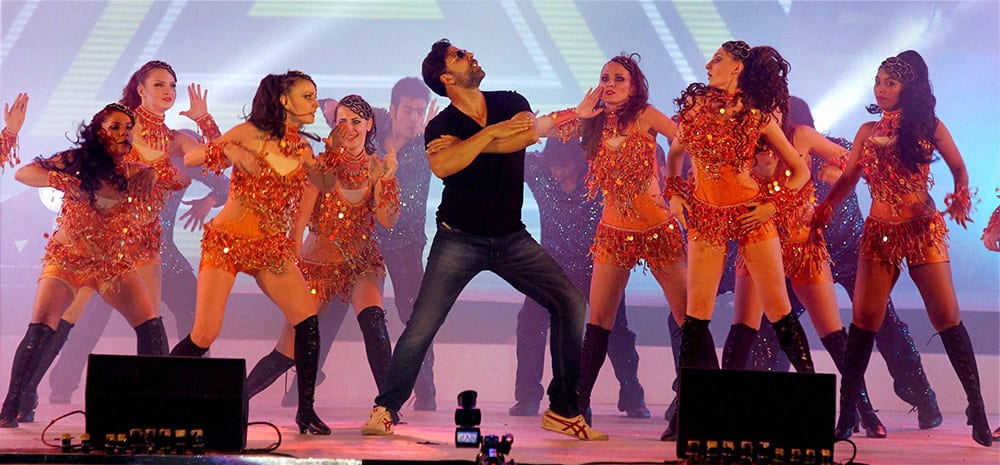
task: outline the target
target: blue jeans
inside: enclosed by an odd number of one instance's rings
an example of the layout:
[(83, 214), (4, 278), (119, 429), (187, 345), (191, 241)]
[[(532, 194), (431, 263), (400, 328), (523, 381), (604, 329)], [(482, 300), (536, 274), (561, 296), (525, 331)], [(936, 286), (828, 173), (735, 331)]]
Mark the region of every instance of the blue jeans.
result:
[(385, 388), (375, 400), (376, 404), (397, 412), (410, 396), (426, 351), (464, 287), (481, 271), (491, 271), (547, 309), (550, 315), (551, 333), (550, 345), (553, 377), (548, 389), (551, 410), (570, 418), (578, 414), (576, 388), (579, 375), (582, 338), (586, 314), (586, 300), (560, 267), (530, 235), (526, 230), (495, 238), (478, 236), (439, 226), (432, 244), (425, 273), (410, 321), (397, 341), (391, 360)]

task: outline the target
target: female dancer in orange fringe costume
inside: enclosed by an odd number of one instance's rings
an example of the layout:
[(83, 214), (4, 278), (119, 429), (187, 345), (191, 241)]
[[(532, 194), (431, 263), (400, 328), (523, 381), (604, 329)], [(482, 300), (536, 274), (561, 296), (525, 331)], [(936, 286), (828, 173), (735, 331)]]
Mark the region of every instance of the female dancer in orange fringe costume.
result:
[(218, 172), (232, 164), (234, 168), (229, 197), (219, 213), (209, 224), (205, 223), (198, 283), (195, 322), (192, 332), (175, 346), (170, 355), (202, 357), (221, 330), (226, 304), (238, 272), (244, 272), (254, 277), (259, 287), (279, 308), (294, 328), (295, 363), (298, 375), (299, 404), (295, 420), (300, 433), (330, 434), (330, 429), (317, 415), (313, 407), (318, 358), (319, 333), (316, 315), (317, 306), (298, 267), (295, 244), (289, 236), (307, 180), (307, 171), (312, 172), (316, 164), (311, 147), (299, 130), (300, 126), (314, 122), (317, 106), (315, 82), (309, 76), (297, 70), (278, 75), (268, 75), (260, 82), (247, 121), (226, 132), (220, 138), (185, 155), (185, 165), (202, 166)]
[(952, 279), (945, 221), (928, 192), (933, 183), (929, 168), (934, 150), (938, 151), (954, 177), (954, 193), (946, 196), (947, 213), (963, 228), (970, 218), (971, 201), (965, 164), (947, 128), (934, 114), (936, 99), (931, 90), (927, 65), (916, 51), (906, 51), (883, 61), (876, 74), (874, 92), (877, 104), (868, 106), (868, 112), (882, 114), (880, 121), (864, 123), (856, 134), (846, 169), (827, 198), (817, 209), (813, 225), (819, 229), (828, 223), (832, 210), (855, 186), (862, 175), (866, 175), (872, 199), (871, 209), (865, 224), (859, 253), (858, 276), (841, 386), (840, 411), (835, 434), (839, 438), (850, 437), (854, 422), (855, 404), (871, 354), (876, 332), (881, 326), (890, 293), (899, 277), (905, 259), (910, 275), (920, 292), (932, 324), (940, 336), (950, 361), (966, 393), (969, 404), (966, 413), (974, 441), (990, 447), (992, 440), (981, 392), (978, 370), (970, 339), (962, 322)]
[(52, 343), (58, 322), (81, 288), (94, 289), (126, 318), (137, 334), (137, 352), (141, 355), (166, 355), (166, 336), (156, 311), (147, 290), (134, 266), (142, 249), (135, 232), (141, 225), (141, 211), (157, 180), (156, 172), (148, 166), (125, 161), (126, 154), (132, 150), (132, 128), (135, 120), (131, 110), (115, 102), (106, 106), (94, 116), (89, 124), (81, 126), (77, 147), (46, 159), (40, 158), (18, 170), (14, 179), (33, 187), (52, 187), (63, 192), (64, 197), (57, 228), (48, 242), (30, 324), (14, 356), (9, 388), (0, 413), (0, 427), (16, 427), (24, 387), (38, 367), (47, 348)]
[[(706, 66), (709, 83), (692, 83), (676, 101), (680, 109), (680, 124), (667, 158), (668, 179), (665, 193), (675, 216), (683, 221), (687, 211), (689, 269), (687, 311), (682, 328), (681, 367), (718, 368), (715, 347), (708, 325), (713, 312), (717, 288), (723, 271), (727, 240), (737, 240), (748, 272), (755, 282), (759, 300), (771, 304), (763, 312), (774, 325), (781, 346), (798, 372), (814, 372), (813, 365), (804, 331), (793, 313), (786, 290), (778, 236), (772, 216), (791, 201), (794, 193), (803, 187), (809, 178), (808, 167), (787, 140), (771, 114), (776, 110), (787, 111), (787, 74), (790, 66), (775, 49), (765, 46), (752, 48), (743, 41), (728, 41), (720, 47)], [(754, 180), (751, 173), (757, 142), (761, 137), (787, 165), (790, 175), (785, 188), (772, 192)], [(693, 165), (693, 181), (689, 182), (679, 178), (684, 151), (689, 152)], [(676, 430), (676, 418), (672, 418), (661, 439), (669, 439)]]

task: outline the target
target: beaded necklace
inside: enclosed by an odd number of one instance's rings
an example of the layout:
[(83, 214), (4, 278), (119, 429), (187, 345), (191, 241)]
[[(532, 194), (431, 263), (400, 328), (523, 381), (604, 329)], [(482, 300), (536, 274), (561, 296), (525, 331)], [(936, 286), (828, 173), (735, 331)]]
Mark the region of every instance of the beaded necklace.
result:
[(142, 127), (140, 134), (147, 145), (154, 149), (166, 152), (168, 150), (173, 137), (171, 130), (164, 124), (165, 116), (156, 114), (139, 104), (134, 110), (135, 115)]
[(351, 154), (346, 150), (342, 150), (336, 162), (335, 175), (348, 186), (354, 187), (359, 186), (370, 179), (370, 167), (369, 156), (363, 148), (358, 154)]
[(281, 155), (287, 158), (301, 158), (309, 144), (303, 140), (299, 132), (298, 128), (290, 125), (286, 125), (284, 137), (278, 143), (280, 149)]

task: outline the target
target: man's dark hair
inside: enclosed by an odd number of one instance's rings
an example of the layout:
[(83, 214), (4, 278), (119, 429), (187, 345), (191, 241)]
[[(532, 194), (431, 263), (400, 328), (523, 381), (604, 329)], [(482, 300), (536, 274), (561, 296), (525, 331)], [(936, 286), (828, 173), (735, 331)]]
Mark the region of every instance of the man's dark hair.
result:
[(399, 80), (392, 88), (391, 93), (390, 104), (394, 106), (399, 104), (402, 98), (415, 98), (429, 102), (430, 98), (429, 95), (430, 93), (427, 87), (419, 78), (413, 77), (406, 77)]
[(439, 96), (446, 96), (446, 89), (439, 77), (445, 73), (446, 67), (446, 60), (449, 47), (452, 45), (448, 39), (441, 39), (433, 44), (430, 51), (422, 62), (422, 75), (424, 83)]

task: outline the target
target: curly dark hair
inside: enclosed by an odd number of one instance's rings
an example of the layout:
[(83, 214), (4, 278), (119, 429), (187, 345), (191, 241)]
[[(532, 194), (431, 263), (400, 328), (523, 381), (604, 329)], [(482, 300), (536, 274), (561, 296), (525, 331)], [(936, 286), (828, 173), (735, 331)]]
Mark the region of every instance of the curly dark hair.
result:
[(790, 63), (783, 58), (777, 50), (769, 46), (757, 46), (750, 49), (750, 57), (743, 61), (744, 69), (738, 79), (738, 87), (743, 96), (744, 104), (761, 111), (768, 116), (775, 110), (779, 110), (784, 114), (788, 114), (788, 81), (787, 77), (790, 71)]
[(433, 44), (431, 49), (422, 62), (422, 77), (425, 84), (435, 93), (440, 96), (446, 96), (446, 89), (439, 77), (445, 73), (446, 67), (446, 60), (451, 42), (447, 39), (441, 39)]
[[(623, 131), (627, 126), (637, 119), (638, 115), (648, 106), (649, 92), (648, 81), (638, 64), (642, 57), (637, 53), (622, 53), (610, 59), (604, 66), (612, 63), (616, 63), (624, 67), (631, 77), (631, 95), (618, 111), (618, 128)], [(588, 160), (592, 160), (596, 155), (601, 143), (601, 136), (607, 116), (605, 111), (596, 116), (582, 121), (581, 126), (582, 142)]]
[[(760, 124), (766, 124), (775, 110), (779, 110), (784, 114), (788, 114), (788, 102), (789, 98), (787, 76), (790, 71), (790, 64), (771, 46), (759, 46), (750, 48), (748, 53), (745, 49), (746, 45), (743, 41), (725, 42), (723, 48), (744, 65), (737, 82), (737, 94), (742, 101), (744, 109), (736, 116), (743, 125), (748, 117), (760, 118)], [(714, 88), (704, 83), (692, 83), (674, 101), (684, 122), (691, 122), (686, 116), (689, 110), (704, 99), (722, 98), (723, 90)], [(739, 135), (743, 145), (759, 143), (747, 139), (747, 133)], [(735, 49), (739, 54), (734, 54), (727, 49), (726, 44), (741, 44)], [(745, 110), (758, 110), (756, 117), (752, 111)]]
[(46, 170), (66, 173), (80, 180), (80, 190), (87, 194), (91, 205), (96, 201), (96, 192), (104, 181), (123, 194), (128, 192), (128, 180), (117, 168), (116, 162), (103, 143), (99, 134), (103, 124), (112, 113), (119, 112), (127, 115), (134, 125), (135, 120), (133, 112), (118, 102), (107, 105), (94, 115), (89, 124), (81, 123), (75, 143), (77, 147), (56, 154), (47, 158), (37, 157), (33, 161)]
[[(936, 98), (933, 93), (927, 64), (917, 51), (907, 50), (895, 56), (910, 66), (915, 77), (907, 82), (901, 82), (902, 86), (899, 95), (897, 109), (901, 111), (900, 126), (897, 131), (896, 146), (904, 166), (913, 171), (917, 171), (919, 164), (927, 164), (934, 160), (934, 146), (921, 143), (934, 140), (933, 135), (938, 123), (935, 112)], [(872, 114), (880, 114), (883, 110), (876, 104), (869, 104), (865, 109)]]
[(290, 70), (283, 74), (269, 74), (261, 80), (253, 100), (250, 114), (245, 117), (246, 121), (267, 134), (277, 139), (283, 138), (285, 134), (285, 126), (286, 112), (280, 100), (281, 95), (286, 95), (295, 84), (303, 79), (315, 85), (315, 81), (307, 74), (296, 70)]
[[(334, 112), (335, 116), (340, 107), (345, 107), (363, 118), (371, 122), (371, 127), (365, 135), (364, 148), (367, 153), (376, 153), (376, 147), (374, 142), (377, 134), (377, 127), (372, 107), (365, 99), (358, 95), (354, 94), (350, 94), (339, 100)], [(333, 121), (335, 128), (337, 120)]]
[(177, 81), (177, 76), (173, 69), (168, 63), (158, 60), (153, 60), (146, 63), (133, 73), (128, 81), (122, 90), (122, 96), (119, 102), (130, 109), (136, 109), (141, 103), (141, 99), (136, 88), (144, 82), (150, 72), (156, 69), (162, 69), (167, 71)]

